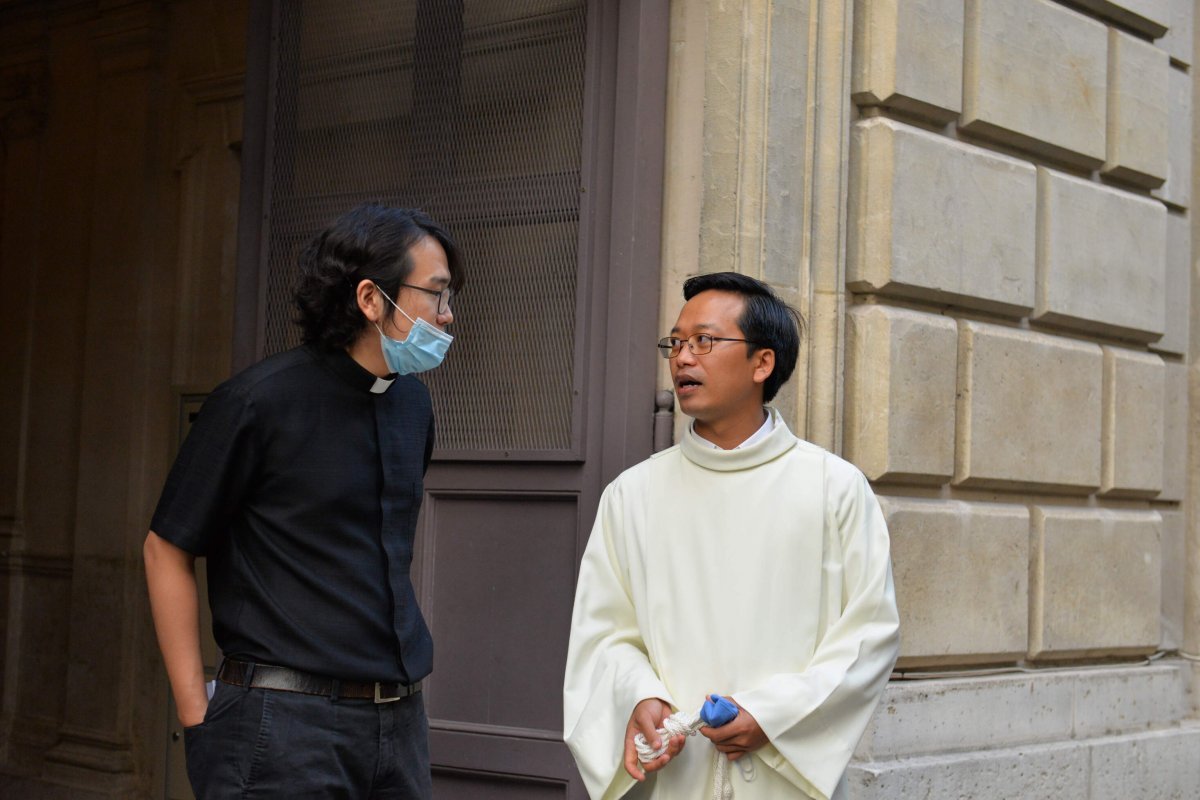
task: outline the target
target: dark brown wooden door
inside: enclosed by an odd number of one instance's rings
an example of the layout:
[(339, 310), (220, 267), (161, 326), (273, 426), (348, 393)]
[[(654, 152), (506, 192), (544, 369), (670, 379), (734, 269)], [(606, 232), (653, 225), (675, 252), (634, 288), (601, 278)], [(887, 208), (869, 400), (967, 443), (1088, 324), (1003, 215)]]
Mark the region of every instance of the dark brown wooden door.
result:
[(581, 798), (585, 795), (561, 735), (561, 685), (577, 566), (604, 483), (651, 451), (658, 302), (667, 22), (666, 0), (379, 0), (349, 4), (337, 0), (259, 1), (252, 8), (239, 267), (238, 361), (243, 364), (295, 343), (288, 297), (297, 247), (344, 208), (367, 199), (425, 207), (454, 233), (466, 257), (468, 288), (455, 302), (454, 342), (445, 366), (427, 375), (438, 421), (438, 447), (427, 478), (413, 577), (435, 641), (435, 670), (425, 687), (437, 798)]

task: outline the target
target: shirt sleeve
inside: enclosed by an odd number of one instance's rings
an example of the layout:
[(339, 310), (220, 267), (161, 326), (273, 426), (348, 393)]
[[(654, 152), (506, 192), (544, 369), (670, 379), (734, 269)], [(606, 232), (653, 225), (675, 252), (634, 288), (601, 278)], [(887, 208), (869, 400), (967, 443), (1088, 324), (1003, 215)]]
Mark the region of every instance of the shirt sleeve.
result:
[(827, 473), (826, 524), (842, 549), (842, 609), (819, 642), (813, 657), (802, 672), (772, 675), (763, 685), (734, 695), (735, 700), (753, 715), (771, 742), (757, 754), (771, 767), (810, 796), (827, 800), (838, 784), (881, 696), (898, 654), (898, 617), (890, 562), (889, 539), (881, 509), (864, 476), (846, 464), (828, 464)]
[(435, 420), (431, 413), (427, 434), (424, 455), (422, 475), (426, 474), (432, 459), (432, 455), (435, 447), (435, 441), (436, 429)]
[(623, 768), (625, 730), (633, 710), (640, 700), (656, 697), (675, 705), (649, 660), (641, 634), (627, 581), (627, 553), (624, 543), (625, 525), (619, 493), (612, 485), (605, 492), (580, 566), (564, 682), (564, 738), (576, 760), (590, 798), (620, 798), (635, 782)]
[(214, 541), (227, 533), (232, 517), (245, 495), (254, 468), (255, 458), (253, 442), (254, 417), (252, 401), (244, 393), (223, 383), (206, 399), (184, 442), (170, 471), (151, 522), (151, 528), (157, 535), (196, 556), (206, 555)]

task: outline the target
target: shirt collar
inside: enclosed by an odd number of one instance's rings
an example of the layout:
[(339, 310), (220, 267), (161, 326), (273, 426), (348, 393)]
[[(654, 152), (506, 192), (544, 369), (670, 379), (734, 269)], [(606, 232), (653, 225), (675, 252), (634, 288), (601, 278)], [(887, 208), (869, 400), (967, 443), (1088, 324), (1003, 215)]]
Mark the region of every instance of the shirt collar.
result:
[(731, 451), (716, 448), (696, 435), (689, 425), (678, 445), (683, 456), (699, 467), (720, 472), (729, 472), (756, 468), (787, 453), (801, 441), (793, 435), (776, 409), (767, 407), (772, 419), (773, 428), (761, 439), (752, 444), (746, 442)]
[(317, 359), (328, 366), (332, 371), (349, 384), (358, 390), (375, 394), (381, 394), (387, 391), (398, 376), (392, 373), (384, 377), (378, 377), (363, 367), (344, 349), (329, 351), (314, 347), (308, 348)]
[[(758, 430), (741, 443), (733, 448), (735, 450), (751, 446), (764, 439), (771, 433), (775, 426), (775, 421), (774, 416), (769, 410), (764, 407), (767, 412), (765, 420)], [(695, 421), (691, 423), (693, 433), (698, 441), (711, 448), (717, 450), (722, 450), (719, 446), (714, 443), (695, 433)]]

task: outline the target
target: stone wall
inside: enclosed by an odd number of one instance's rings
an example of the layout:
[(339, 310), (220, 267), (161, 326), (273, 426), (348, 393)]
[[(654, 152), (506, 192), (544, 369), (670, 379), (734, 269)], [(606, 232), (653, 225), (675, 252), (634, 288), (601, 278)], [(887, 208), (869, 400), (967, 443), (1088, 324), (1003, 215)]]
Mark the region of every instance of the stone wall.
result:
[[(856, 3), (851, 92), (858, 114), (850, 130), (844, 453), (865, 471), (880, 493), (890, 526), (902, 626), (901, 677), (911, 679), (941, 671), (941, 681), (894, 682), (852, 772), (854, 797), (997, 796), (1116, 797), (1138, 785), (1145, 796), (1182, 797), (1200, 783), (1200, 759), (1188, 675), (1184, 590), (1198, 576), (1185, 568), (1191, 285), (1192, 2), (1057, 3), (1046, 0), (861, 0)], [(952, 667), (993, 665), (997, 677)], [(1089, 664), (1122, 664), (1095, 672)]]
[(802, 310), (809, 325), (797, 376), (779, 402), (794, 431), (854, 461), (874, 483), (891, 527), (902, 636), (899, 668), (849, 771), (851, 797), (1191, 797), (1200, 781), (1193, 661), (1200, 648), (1200, 542), (1195, 523), (1197, 409), (1192, 248), (1193, 2), (1186, 0), (713, 0), (673, 3), (662, 320), (666, 331), (681, 305), (678, 288), (690, 273), (733, 269), (765, 279)]

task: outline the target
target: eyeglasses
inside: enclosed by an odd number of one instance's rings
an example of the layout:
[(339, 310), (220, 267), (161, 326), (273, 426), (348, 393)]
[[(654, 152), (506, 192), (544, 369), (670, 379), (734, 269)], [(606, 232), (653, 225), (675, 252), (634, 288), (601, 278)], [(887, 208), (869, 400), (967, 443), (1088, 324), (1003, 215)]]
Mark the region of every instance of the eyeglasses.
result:
[(448, 288), (440, 290), (431, 289), (411, 284), (401, 283), (401, 286), (418, 290), (437, 297), (438, 299), (438, 314), (445, 314), (449, 309), (450, 302), (454, 294), (452, 290)]
[(685, 342), (693, 355), (702, 355), (711, 352), (714, 341), (721, 341), (743, 342), (756, 345), (751, 340), (735, 338), (713, 336), (701, 333), (692, 335), (685, 340), (677, 337), (666, 337), (660, 340), (657, 345), (661, 356), (665, 359), (673, 358), (679, 355)]

